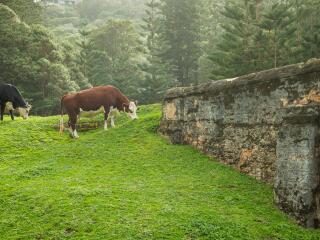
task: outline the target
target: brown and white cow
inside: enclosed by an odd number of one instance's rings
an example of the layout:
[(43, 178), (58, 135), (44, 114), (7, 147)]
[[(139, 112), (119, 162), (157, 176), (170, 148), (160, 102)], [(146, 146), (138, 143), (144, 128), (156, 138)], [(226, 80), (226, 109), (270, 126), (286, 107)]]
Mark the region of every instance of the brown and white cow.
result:
[[(79, 116), (84, 112), (95, 113), (104, 112), (104, 128), (106, 131), (108, 127), (107, 122), (109, 113), (116, 110), (128, 113), (131, 119), (137, 119), (137, 107), (135, 103), (131, 101), (124, 95), (120, 91), (120, 90), (113, 86), (100, 86), (96, 87), (63, 96), (61, 100), (61, 116), (60, 131), (63, 132), (63, 107), (70, 118), (68, 124), (69, 125), (71, 134), (74, 139), (79, 137), (76, 130), (76, 123)], [(111, 117), (111, 126), (114, 127), (114, 119), (115, 118)]]

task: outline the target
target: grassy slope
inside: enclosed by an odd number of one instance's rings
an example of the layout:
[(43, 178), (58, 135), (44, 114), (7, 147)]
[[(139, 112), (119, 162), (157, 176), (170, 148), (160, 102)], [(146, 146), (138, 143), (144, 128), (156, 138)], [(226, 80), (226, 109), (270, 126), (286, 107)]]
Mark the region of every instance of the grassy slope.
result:
[(117, 128), (105, 132), (101, 129), (80, 134), (80, 140), (71, 140), (67, 133), (60, 135), (49, 126), (59, 121), (57, 117), (45, 118), (34, 117), (27, 121), (20, 120), (12, 122), (7, 118), (0, 126), (0, 239), (266, 239), (320, 239), (320, 231), (305, 230), (297, 226), (273, 206), (271, 188), (212, 160), (188, 146), (173, 146), (155, 134), (155, 130), (159, 121), (160, 113), (160, 106), (151, 106), (142, 108), (139, 121), (129, 122), (122, 117)]

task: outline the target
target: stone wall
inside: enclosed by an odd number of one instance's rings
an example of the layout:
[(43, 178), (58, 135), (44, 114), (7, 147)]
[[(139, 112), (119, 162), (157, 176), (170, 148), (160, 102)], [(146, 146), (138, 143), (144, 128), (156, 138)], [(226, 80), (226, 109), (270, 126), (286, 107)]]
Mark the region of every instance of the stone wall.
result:
[[(159, 130), (164, 135), (168, 137), (175, 144), (190, 144), (204, 152), (216, 158), (220, 161), (254, 177), (283, 189), (283, 179), (278, 178), (275, 182), (280, 167), (285, 166), (283, 159), (279, 164), (280, 155), (286, 157), (280, 153), (285, 147), (279, 146), (284, 143), (279, 141), (279, 131), (283, 132), (286, 117), (289, 113), (283, 109), (288, 105), (304, 105), (310, 102), (311, 97), (306, 99), (306, 97), (320, 89), (320, 60), (315, 59), (302, 64), (298, 64), (251, 74), (236, 78), (217, 81), (192, 87), (170, 89), (165, 98), (163, 108), (163, 117)], [(295, 208), (283, 207), (289, 213), (297, 210)], [(309, 226), (303, 218), (299, 219), (293, 214), (302, 224)], [(306, 161), (319, 162), (318, 156)], [(279, 206), (284, 203), (283, 198), (279, 197)], [(299, 151), (308, 151), (302, 145)], [(294, 164), (289, 159), (286, 164)], [(302, 122), (302, 126), (307, 125)], [(285, 167), (281, 170), (286, 171)], [(300, 99), (301, 103), (296, 100)]]
[(300, 224), (309, 227), (319, 227), (320, 213), (319, 199), (320, 195), (320, 186), (319, 169), (320, 165), (319, 156), (319, 123), (320, 105), (293, 106), (287, 107), (282, 110), (283, 114), (283, 122), (278, 135), (277, 146), (276, 153), (277, 151), (276, 171), (274, 185), (274, 195), (275, 203), (284, 211), (290, 214), (297, 219)]

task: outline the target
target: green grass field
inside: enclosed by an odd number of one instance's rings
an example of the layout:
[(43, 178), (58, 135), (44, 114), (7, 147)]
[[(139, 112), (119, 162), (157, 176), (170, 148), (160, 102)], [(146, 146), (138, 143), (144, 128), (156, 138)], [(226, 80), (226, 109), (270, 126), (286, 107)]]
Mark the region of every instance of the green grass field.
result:
[(101, 129), (88, 132), (79, 132), (80, 139), (72, 140), (67, 133), (60, 134), (51, 127), (59, 121), (58, 117), (41, 118), (32, 116), (28, 121), (19, 120), (12, 122), (7, 116), (4, 123), (0, 123), (0, 239), (187, 239), (240, 240), (260, 239), (264, 240), (281, 239), (301, 240), (306, 239), (320, 239), (320, 231), (303, 229), (274, 207), (272, 201), (272, 188), (249, 177), (239, 173), (209, 158), (188, 146), (173, 146), (155, 133), (161, 116), (160, 106), (156, 105), (141, 108), (139, 120), (133, 122), (121, 115), (116, 128), (106, 132)]

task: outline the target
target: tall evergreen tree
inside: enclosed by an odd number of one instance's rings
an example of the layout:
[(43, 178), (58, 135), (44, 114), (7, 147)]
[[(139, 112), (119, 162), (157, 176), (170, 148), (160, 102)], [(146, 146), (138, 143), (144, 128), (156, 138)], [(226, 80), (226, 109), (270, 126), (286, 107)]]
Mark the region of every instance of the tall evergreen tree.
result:
[(199, 11), (197, 1), (191, 0), (161, 0), (162, 5), (161, 8), (161, 12), (163, 16), (162, 37), (167, 42), (168, 47), (162, 55), (164, 60), (169, 62), (171, 66), (170, 69), (176, 78), (178, 83), (183, 86), (194, 83), (197, 83), (198, 65), (198, 59), (200, 54), (199, 41), (200, 40)]
[(296, 43), (298, 50), (297, 56), (299, 56), (299, 61), (304, 61), (310, 58), (320, 57), (320, 20), (319, 16), (320, 6), (320, 2), (316, 0), (290, 0), (292, 7), (296, 16), (295, 23), (297, 30), (296, 39)]
[(210, 57), (214, 64), (213, 79), (219, 79), (227, 77), (237, 76), (257, 69), (256, 64), (257, 64), (255, 56), (256, 52), (256, 47), (254, 39), (257, 32), (256, 21), (257, 21), (256, 14), (256, 0), (241, 0), (239, 1), (231, 1), (227, 3), (221, 13), (224, 17), (224, 24), (221, 25), (224, 31), (223, 35), (217, 45)]
[(88, 78), (88, 62), (90, 58), (92, 50), (93, 50), (93, 46), (92, 42), (89, 38), (90, 32), (86, 30), (83, 29), (79, 31), (81, 38), (79, 42), (77, 42), (77, 45), (80, 50), (78, 58), (78, 63), (80, 67), (80, 70), (85, 78)]
[(263, 28), (265, 37), (268, 39), (267, 46), (268, 51), (267, 58), (268, 62), (272, 62), (272, 67), (276, 67), (285, 65), (291, 63), (295, 63), (294, 56), (294, 50), (295, 41), (293, 41), (296, 28), (293, 23), (296, 20), (291, 10), (291, 5), (286, 4), (282, 3), (273, 3), (271, 7), (267, 9), (265, 14), (263, 15), (263, 19), (259, 25), (262, 30)]
[(135, 97), (137, 93), (138, 86), (142, 80), (142, 73), (138, 66), (137, 59), (140, 49), (140, 44), (137, 32), (131, 22), (126, 20), (109, 20), (106, 24), (92, 32), (90, 37), (94, 45), (95, 50), (93, 53), (98, 57), (99, 61), (98, 63), (93, 58), (90, 64), (91, 68), (96, 70), (96, 66), (92, 65), (96, 62), (102, 68), (98, 72), (98, 74), (91, 71), (93, 75), (89, 76), (90, 82), (94, 85), (111, 84), (116, 86), (129, 95)]
[(222, 32), (221, 24), (222, 20), (221, 16), (220, 11), (224, 6), (225, 2), (217, 0), (199, 0), (198, 4), (200, 15), (200, 46), (201, 54), (198, 63), (199, 68), (198, 71), (198, 82), (207, 82), (210, 80), (213, 67), (213, 63), (209, 60), (209, 55), (211, 51), (216, 48), (216, 43), (220, 40)]
[(70, 79), (73, 81), (78, 85), (80, 89), (84, 89), (88, 88), (92, 86), (89, 82), (88, 79), (87, 74), (85, 75), (86, 72), (83, 71), (84, 66), (83, 66), (82, 62), (79, 62), (79, 58), (80, 60), (82, 59), (81, 52), (81, 48), (80, 50), (74, 46), (69, 42), (65, 42), (61, 44), (64, 58), (63, 59), (63, 64), (68, 68), (70, 75)]
[(295, 20), (290, 4), (258, 0), (243, 0), (239, 1), (232, 1), (227, 4), (221, 14), (225, 17), (225, 22), (222, 26), (225, 31), (216, 48), (209, 58), (214, 62), (213, 79), (219, 79), (237, 76), (270, 68), (281, 66), (295, 61), (295, 43), (294, 39), (296, 28), (293, 23)]
[(146, 53), (147, 63), (141, 64), (141, 68), (145, 73), (145, 78), (143, 86), (144, 92), (145, 92), (143, 101), (147, 103), (152, 103), (159, 102), (164, 94), (164, 91), (169, 87), (170, 81), (170, 75), (166, 72), (167, 64), (165, 64), (159, 56), (164, 48), (164, 43), (161, 38), (159, 34), (160, 30), (160, 17), (161, 17), (159, 8), (161, 3), (157, 0), (151, 0), (146, 3), (146, 16), (143, 20), (145, 23), (141, 26), (145, 33), (146, 41)]

